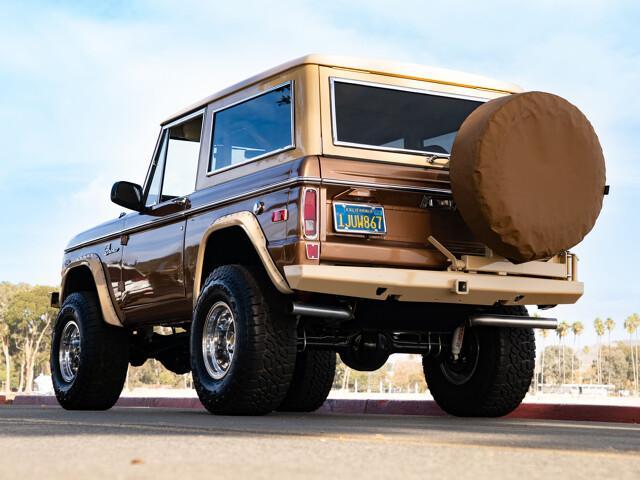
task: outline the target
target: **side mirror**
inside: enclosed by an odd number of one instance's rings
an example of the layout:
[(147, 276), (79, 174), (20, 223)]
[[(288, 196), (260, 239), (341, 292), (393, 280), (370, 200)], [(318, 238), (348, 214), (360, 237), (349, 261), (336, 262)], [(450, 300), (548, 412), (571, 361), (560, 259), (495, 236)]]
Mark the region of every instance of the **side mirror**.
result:
[(119, 181), (113, 184), (111, 192), (111, 201), (116, 204), (132, 210), (140, 212), (144, 210), (144, 207), (142, 203), (142, 186), (126, 181)]

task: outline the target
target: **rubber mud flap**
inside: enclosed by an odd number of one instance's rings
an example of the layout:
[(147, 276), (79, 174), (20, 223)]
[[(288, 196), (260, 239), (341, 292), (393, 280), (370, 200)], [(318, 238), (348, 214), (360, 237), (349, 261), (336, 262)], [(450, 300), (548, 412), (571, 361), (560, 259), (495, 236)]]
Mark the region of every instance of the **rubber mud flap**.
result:
[(516, 263), (550, 257), (574, 246), (592, 229), (601, 210), (605, 185), (605, 165), (602, 148), (591, 124), (578, 108), (558, 96), (541, 92), (525, 92), (495, 99), (480, 106), (465, 120), (456, 137), (451, 154), (450, 173), (453, 196), (461, 215), (476, 237), (496, 253)]

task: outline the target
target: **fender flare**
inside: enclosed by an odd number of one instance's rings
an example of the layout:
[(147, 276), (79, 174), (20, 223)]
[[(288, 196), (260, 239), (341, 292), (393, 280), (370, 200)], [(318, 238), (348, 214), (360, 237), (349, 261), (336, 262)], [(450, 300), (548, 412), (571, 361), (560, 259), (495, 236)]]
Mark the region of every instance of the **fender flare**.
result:
[(254, 214), (248, 211), (243, 211), (221, 217), (212, 223), (205, 231), (201, 238), (197, 256), (193, 292), (193, 298), (194, 306), (197, 301), (201, 288), (201, 281), (206, 247), (209, 237), (215, 232), (224, 229), (237, 226), (241, 227), (254, 247), (258, 256), (270, 279), (278, 291), (284, 294), (291, 294), (294, 292), (276, 266), (267, 249), (267, 240), (259, 223)]
[(123, 327), (123, 316), (116, 304), (112, 296), (111, 291), (107, 282), (104, 268), (99, 256), (94, 253), (87, 253), (73, 260), (65, 266), (62, 275), (60, 297), (60, 304), (63, 303), (66, 297), (66, 284), (69, 273), (79, 266), (84, 266), (88, 267), (92, 275), (95, 284), (99, 302), (104, 321), (111, 326)]

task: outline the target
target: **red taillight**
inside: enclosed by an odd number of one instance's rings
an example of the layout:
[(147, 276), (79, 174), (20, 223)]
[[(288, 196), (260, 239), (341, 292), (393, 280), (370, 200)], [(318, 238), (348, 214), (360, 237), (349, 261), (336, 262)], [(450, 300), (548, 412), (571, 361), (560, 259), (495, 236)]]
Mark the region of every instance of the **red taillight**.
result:
[(314, 238), (317, 234), (318, 231), (317, 226), (317, 191), (314, 189), (308, 189), (304, 191), (303, 202), (303, 231), (306, 238)]
[(320, 247), (319, 243), (306, 243), (306, 255), (307, 259), (315, 260), (319, 259), (319, 251)]
[(286, 209), (278, 209), (280, 210), (273, 211), (272, 214), (272, 222), (276, 223), (279, 222), (286, 221), (288, 218), (288, 210)]

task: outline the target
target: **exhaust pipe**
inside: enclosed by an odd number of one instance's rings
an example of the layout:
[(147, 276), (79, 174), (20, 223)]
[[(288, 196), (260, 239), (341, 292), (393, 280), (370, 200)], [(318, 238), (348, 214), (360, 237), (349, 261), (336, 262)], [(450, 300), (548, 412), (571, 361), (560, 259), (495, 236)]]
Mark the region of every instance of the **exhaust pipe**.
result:
[(291, 313), (295, 315), (311, 317), (316, 317), (335, 320), (346, 321), (353, 318), (353, 312), (348, 307), (337, 307), (306, 304), (294, 302), (291, 309)]
[(558, 324), (558, 320), (554, 318), (528, 317), (504, 315), (477, 315), (469, 318), (469, 326), (485, 326), (507, 328), (526, 328), (549, 329), (557, 329)]

